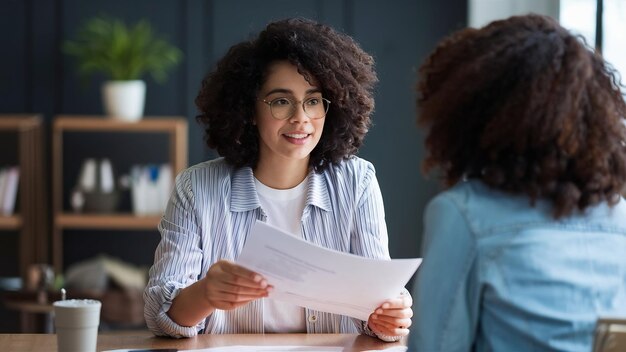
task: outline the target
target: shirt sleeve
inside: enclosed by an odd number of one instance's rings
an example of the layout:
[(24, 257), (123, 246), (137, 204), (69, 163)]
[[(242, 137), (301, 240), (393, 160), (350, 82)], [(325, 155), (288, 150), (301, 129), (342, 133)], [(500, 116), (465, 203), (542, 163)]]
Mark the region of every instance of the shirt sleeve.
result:
[[(368, 165), (367, 171), (359, 187), (360, 190), (354, 220), (353, 232), (351, 236), (351, 252), (364, 257), (388, 259), (390, 258), (388, 247), (388, 236), (386, 224), (383, 199), (373, 166)], [(388, 342), (401, 340), (402, 336), (391, 336), (383, 335), (379, 336), (369, 329), (366, 321), (362, 321), (357, 319), (353, 319), (360, 333), (375, 337)], [(407, 290), (403, 289), (399, 294), (409, 294)]]
[(161, 240), (155, 252), (155, 259), (149, 273), (149, 281), (144, 293), (144, 314), (148, 328), (157, 336), (188, 337), (197, 335), (204, 327), (204, 320), (197, 325), (192, 327), (181, 326), (172, 320), (167, 314), (173, 300), (182, 289), (197, 281), (201, 273), (202, 255), (202, 250), (200, 246), (200, 237), (196, 214), (193, 208), (194, 201), (189, 172), (185, 171), (176, 178), (175, 186), (163, 217), (158, 227), (161, 234)]
[(480, 297), (476, 266), (477, 259), (475, 240), (467, 223), (459, 208), (450, 197), (446, 197), (445, 193), (433, 199), (426, 209), (424, 219), (424, 230), (422, 246), (423, 262), (418, 271), (413, 289), (414, 308), (415, 312), (409, 342), (409, 350), (420, 351), (468, 351), (472, 349), (475, 333), (477, 329)]
[(351, 237), (351, 253), (364, 257), (373, 258), (389, 259), (388, 239), (383, 200), (379, 185), (373, 168), (370, 164), (359, 186), (356, 210), (354, 216)]

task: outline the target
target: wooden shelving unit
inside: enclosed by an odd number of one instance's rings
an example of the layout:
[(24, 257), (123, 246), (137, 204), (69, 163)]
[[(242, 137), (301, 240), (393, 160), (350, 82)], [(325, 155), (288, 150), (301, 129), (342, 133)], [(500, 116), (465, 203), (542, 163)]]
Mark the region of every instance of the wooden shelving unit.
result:
[(168, 136), (169, 144), (169, 160), (172, 166), (172, 171), (176, 174), (187, 167), (187, 123), (185, 117), (145, 117), (137, 122), (126, 122), (115, 120), (102, 116), (56, 116), (53, 125), (52, 144), (53, 152), (52, 156), (53, 182), (53, 234), (52, 238), (53, 258), (53, 264), (57, 272), (62, 272), (63, 254), (63, 231), (67, 229), (132, 230), (145, 230), (156, 229), (160, 216), (138, 216), (129, 213), (109, 214), (80, 214), (65, 212), (63, 208), (63, 136), (66, 132), (89, 133), (96, 132), (129, 133), (163, 133)]
[(20, 215), (13, 215), (9, 216), (0, 216), (0, 230), (16, 230), (20, 228), (22, 224), (22, 220)]
[(48, 227), (46, 211), (48, 199), (44, 177), (45, 173), (45, 167), (42, 144), (43, 138), (43, 124), (40, 116), (32, 114), (0, 114), (0, 131), (13, 132), (17, 134), (18, 145), (16, 149), (20, 171), (18, 190), (19, 206), (17, 213), (10, 216), (0, 216), (0, 231), (19, 231), (19, 266), (20, 276), (25, 279), (28, 265), (38, 262), (42, 263), (47, 261), (48, 239)]
[(137, 216), (133, 214), (76, 214), (62, 213), (57, 217), (58, 225), (65, 229), (125, 229), (146, 230), (155, 229), (161, 218), (160, 216)]

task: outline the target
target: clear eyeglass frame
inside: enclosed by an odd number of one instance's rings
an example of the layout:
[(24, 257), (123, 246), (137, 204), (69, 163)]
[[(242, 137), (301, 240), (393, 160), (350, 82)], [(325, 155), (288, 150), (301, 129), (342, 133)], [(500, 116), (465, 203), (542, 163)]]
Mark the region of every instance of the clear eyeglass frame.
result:
[[(295, 101), (291, 99), (281, 97), (269, 101), (264, 99), (260, 100), (269, 106), (272, 117), (278, 120), (286, 120), (291, 118), (295, 115), (296, 109), (297, 104), (301, 104), (303, 110), (306, 115), (311, 119), (319, 119), (323, 118), (327, 115), (331, 102), (331, 101), (325, 98), (313, 97), (299, 101)], [(321, 99), (324, 109), (324, 114), (319, 116), (315, 115), (311, 115), (307, 110), (307, 106), (306, 103), (315, 99)], [(275, 111), (280, 108), (278, 107), (277, 103), (284, 100), (289, 101), (290, 105), (290, 110), (286, 115), (282, 116)]]

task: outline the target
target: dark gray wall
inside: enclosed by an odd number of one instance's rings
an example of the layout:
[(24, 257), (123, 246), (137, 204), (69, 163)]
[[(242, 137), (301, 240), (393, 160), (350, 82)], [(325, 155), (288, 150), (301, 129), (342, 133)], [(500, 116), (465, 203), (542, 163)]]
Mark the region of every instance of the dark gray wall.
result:
[[(439, 188), (434, 180), (425, 180), (418, 168), (423, 155), (422, 136), (415, 126), (414, 88), (417, 67), (440, 38), (454, 30), (465, 26), (467, 15), (466, 0), (419, 1), (415, 0), (319, 0), (302, 1), (282, 0), (218, 0), (212, 1), (190, 0), (99, 0), (93, 1), (71, 0), (0, 0), (0, 42), (4, 55), (0, 55), (0, 113), (28, 112), (43, 113), (47, 124), (58, 114), (102, 114), (99, 89), (103, 77), (95, 77), (83, 87), (75, 72), (72, 60), (61, 54), (59, 49), (61, 41), (72, 37), (83, 19), (103, 13), (130, 21), (145, 18), (184, 52), (184, 61), (170, 76), (166, 84), (158, 85), (149, 79), (145, 115), (184, 115), (189, 119), (189, 159), (190, 165), (216, 156), (203, 146), (202, 132), (193, 119), (196, 113), (193, 102), (202, 77), (231, 46), (263, 28), (268, 21), (293, 16), (304, 16), (329, 24), (351, 35), (376, 59), (380, 82), (376, 91), (376, 110), (373, 117), (374, 124), (359, 155), (374, 163), (385, 201), (392, 257), (412, 257), (418, 255), (418, 240), (422, 225), (421, 214), (425, 204)], [(66, 265), (83, 258), (76, 246), (93, 244), (93, 253), (104, 251), (139, 264), (149, 264), (157, 240), (156, 233), (112, 236), (105, 241), (90, 235), (81, 241), (81, 232), (69, 233), (66, 245)], [(109, 155), (115, 163), (126, 163), (128, 144), (122, 141), (106, 148), (95, 138), (76, 142), (95, 155)], [(162, 152), (132, 144), (142, 161), (159, 160), (163, 158)], [(77, 154), (66, 166), (71, 170), (77, 170), (82, 156)], [(119, 245), (130, 237), (137, 243), (131, 245)], [(75, 182), (73, 175), (65, 180), (66, 188)]]

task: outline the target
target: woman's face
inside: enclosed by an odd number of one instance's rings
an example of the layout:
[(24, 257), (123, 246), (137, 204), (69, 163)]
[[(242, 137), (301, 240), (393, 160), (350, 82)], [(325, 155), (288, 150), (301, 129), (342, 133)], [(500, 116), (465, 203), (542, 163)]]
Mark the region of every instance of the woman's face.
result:
[[(314, 116), (324, 105), (322, 99), (321, 88), (313, 77), (310, 84), (298, 71), (296, 67), (287, 61), (277, 61), (268, 66), (266, 80), (260, 90), (256, 104), (256, 115), (254, 119), (258, 129), (260, 139), (259, 158), (260, 163), (271, 161), (302, 161), (308, 163), (310, 154), (320, 140), (325, 122), (325, 117), (313, 119), (305, 113), (302, 106), (306, 105), (308, 114)], [(281, 120), (273, 116), (272, 112), (279, 117), (291, 116)], [(293, 115), (290, 114), (290, 104), (294, 108)], [(271, 109), (269, 103), (273, 104)]]

